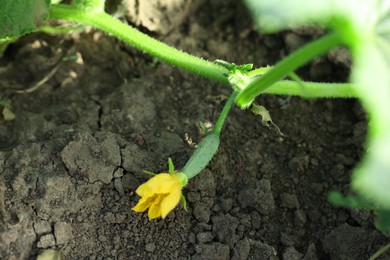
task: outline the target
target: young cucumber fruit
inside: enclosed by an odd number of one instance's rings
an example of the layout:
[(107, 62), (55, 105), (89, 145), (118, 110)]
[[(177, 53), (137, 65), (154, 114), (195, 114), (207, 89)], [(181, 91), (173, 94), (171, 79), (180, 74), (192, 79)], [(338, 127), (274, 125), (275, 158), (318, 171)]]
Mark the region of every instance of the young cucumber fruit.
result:
[(194, 153), (184, 167), (183, 171), (189, 179), (195, 176), (203, 170), (211, 160), (213, 156), (217, 151), (220, 141), (218, 134), (210, 133), (199, 143), (197, 148)]

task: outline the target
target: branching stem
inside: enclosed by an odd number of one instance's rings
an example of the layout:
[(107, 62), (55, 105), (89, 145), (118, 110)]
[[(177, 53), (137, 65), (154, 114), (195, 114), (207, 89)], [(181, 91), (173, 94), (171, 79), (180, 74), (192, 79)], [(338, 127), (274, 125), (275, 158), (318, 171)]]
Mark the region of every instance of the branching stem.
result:
[(253, 80), (238, 96), (236, 102), (242, 107), (248, 107), (254, 99), (255, 97), (259, 95), (276, 82), (280, 80), (290, 72), (295, 71), (299, 67), (303, 65), (312, 59), (326, 52), (342, 43), (342, 37), (337, 33), (332, 33), (323, 37), (304, 46), (282, 60), (273, 67), (265, 72), (262, 76)]
[[(93, 12), (73, 6), (58, 4), (51, 4), (49, 12), (51, 19), (62, 19), (92, 26), (105, 32), (109, 33), (140, 50), (171, 64), (191, 72), (224, 84), (229, 84), (228, 80), (226, 76), (230, 71), (226, 68), (214, 63), (189, 54), (167, 45), (149, 36), (103, 12)], [(252, 77), (259, 75), (239, 96), (238, 100), (240, 104), (252, 99), (260, 93), (287, 95), (293, 95), (316, 98), (317, 97), (356, 97), (352, 84), (345, 84), (304, 82), (306, 88), (303, 88), (295, 82), (280, 79), (285, 75), (314, 57), (324, 52), (339, 43), (339, 37), (333, 34), (309, 44), (282, 61), (274, 67), (270, 68), (261, 68), (248, 72), (248, 75)], [(96, 0), (98, 4), (104, 2), (103, 1)]]

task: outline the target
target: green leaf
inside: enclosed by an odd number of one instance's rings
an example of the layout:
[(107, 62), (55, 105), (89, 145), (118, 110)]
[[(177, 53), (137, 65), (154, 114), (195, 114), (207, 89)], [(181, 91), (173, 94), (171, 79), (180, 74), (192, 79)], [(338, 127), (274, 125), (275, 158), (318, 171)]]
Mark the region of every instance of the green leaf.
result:
[(352, 186), (367, 197), (371, 197), (376, 202), (385, 207), (390, 209), (390, 115), (390, 5), (390, 0), (383, 0), (376, 3), (371, 10), (371, 18), (369, 21), (371, 25), (371, 30), (361, 35), (360, 41), (353, 47), (354, 64), (351, 79), (355, 84), (361, 100), (369, 115), (368, 151), (362, 163), (357, 169), (354, 174), (352, 182)]
[(187, 209), (187, 203), (184, 195), (181, 195), (180, 198), (180, 200), (182, 204), (185, 211), (189, 211)]
[(9, 101), (5, 100), (1, 100), (1, 97), (0, 99), (0, 107), (10, 107), (11, 103)]
[(386, 233), (390, 233), (390, 210), (381, 210), (377, 212), (377, 216), (375, 220), (375, 225), (377, 229), (381, 231)]
[(360, 208), (370, 210), (374, 210), (377, 208), (373, 203), (368, 201), (364, 198), (360, 196), (354, 195), (348, 195), (344, 197), (340, 192), (334, 191), (332, 191), (328, 193), (328, 198), (329, 202), (337, 206), (348, 208)]
[(172, 175), (175, 174), (175, 170), (174, 165), (171, 158), (168, 158), (169, 173), (170, 174)]
[[(245, 0), (246, 3), (253, 15), (256, 25), (264, 32), (274, 32), (288, 28), (311, 24), (330, 25), (334, 27), (340, 26), (350, 22), (362, 27), (367, 26), (364, 22), (367, 12), (372, 5), (376, 4), (377, 0), (366, 0), (362, 1), (358, 0), (317, 0), (313, 1), (307, 0)], [(344, 30), (349, 28), (340, 28)]]
[(155, 176), (156, 174), (152, 172), (144, 170), (143, 171), (143, 172), (151, 176)]
[(0, 39), (8, 37), (15, 37), (20, 36), (24, 34), (36, 31), (39, 26), (42, 22), (48, 18), (48, 8), (50, 4), (50, 0), (0, 0)]

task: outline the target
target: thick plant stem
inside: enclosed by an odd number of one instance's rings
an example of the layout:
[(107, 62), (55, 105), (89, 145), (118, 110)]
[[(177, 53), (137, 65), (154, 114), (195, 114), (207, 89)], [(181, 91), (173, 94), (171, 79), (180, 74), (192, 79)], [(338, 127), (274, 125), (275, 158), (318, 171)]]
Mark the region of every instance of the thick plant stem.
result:
[(236, 92), (235, 90), (230, 96), (223, 108), (212, 131), (215, 134), (219, 136), (220, 134), (226, 118), (231, 109), (238, 94), (237, 90)]
[(225, 84), (229, 84), (226, 75), (229, 71), (224, 67), (212, 62), (194, 56), (171, 47), (157, 40), (152, 38), (130, 26), (125, 24), (103, 12), (87, 12), (71, 6), (57, 4), (59, 5), (51, 5), (49, 12), (50, 18), (55, 19), (62, 19), (90, 25), (96, 28), (111, 34), (138, 49), (169, 63), (187, 70), (193, 73), (209, 78)]
[[(56, 5), (52, 4), (49, 11), (51, 19), (62, 19), (92, 26), (109, 33), (140, 50), (156, 57), (171, 64), (207, 78), (229, 85), (226, 75), (230, 72), (225, 67), (178, 50), (150, 37), (145, 34), (140, 32), (132, 27), (123, 23), (103, 12), (92, 12), (72, 6), (60, 4)], [(281, 77), (274, 77), (275, 72), (269, 73), (272, 75), (265, 75), (276, 67), (271, 68), (260, 68), (249, 72), (248, 76), (254, 76), (259, 74), (263, 74), (261, 78), (271, 78), (274, 83), (272, 86), (266, 85), (264, 93), (286, 95), (295, 95), (305, 97), (356, 97), (355, 93), (351, 84), (319, 83), (305, 82), (305, 89), (295, 82), (282, 80), (278, 81)], [(286, 70), (290, 63), (282, 63), (281, 69)], [(289, 71), (282, 71), (279, 67), (277, 75), (285, 74)], [(253, 85), (261, 79), (256, 79), (249, 86)]]
[(238, 96), (236, 101), (238, 105), (244, 108), (248, 107), (254, 99), (257, 96), (262, 93), (269, 87), (276, 82), (280, 80), (290, 72), (295, 70), (309, 61), (342, 43), (342, 37), (337, 33), (332, 33), (330, 34), (310, 43), (299, 49), (278, 63), (260, 77), (253, 80)]

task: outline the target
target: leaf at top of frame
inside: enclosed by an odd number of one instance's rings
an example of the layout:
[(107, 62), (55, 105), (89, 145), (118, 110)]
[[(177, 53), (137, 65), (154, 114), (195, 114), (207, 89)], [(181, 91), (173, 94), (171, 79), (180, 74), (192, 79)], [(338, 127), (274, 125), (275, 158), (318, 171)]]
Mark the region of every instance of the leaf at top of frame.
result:
[(0, 0), (0, 39), (8, 37), (17, 37), (37, 30), (37, 29), (42, 22), (47, 19), (48, 15), (48, 8), (50, 4), (50, 0)]
[[(365, 19), (365, 14), (367, 10), (376, 0), (319, 0), (275, 0), (271, 1), (267, 0), (245, 0), (246, 3), (253, 17), (255, 22), (263, 32), (275, 32), (283, 29), (305, 25), (309, 23), (322, 24), (328, 24), (346, 19), (352, 21), (356, 24)], [(365, 26), (366, 22), (362, 22), (360, 26)]]

